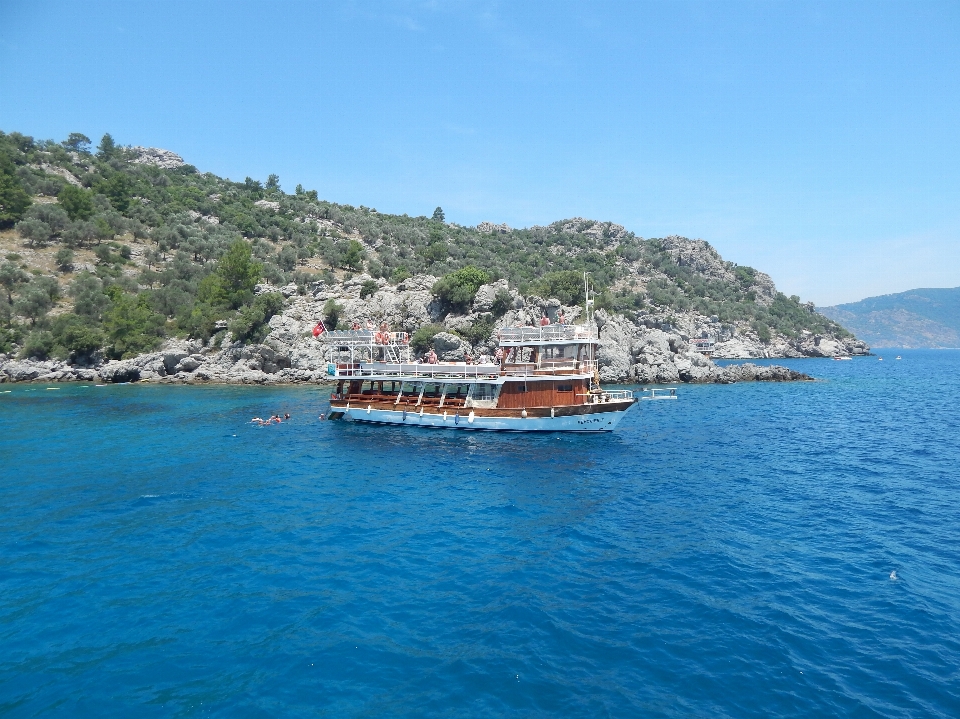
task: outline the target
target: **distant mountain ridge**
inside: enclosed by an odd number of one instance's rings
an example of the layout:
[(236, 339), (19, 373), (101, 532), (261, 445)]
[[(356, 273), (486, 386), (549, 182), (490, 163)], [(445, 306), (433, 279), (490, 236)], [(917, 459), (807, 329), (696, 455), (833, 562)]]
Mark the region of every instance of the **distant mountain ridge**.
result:
[(933, 348), (960, 348), (960, 287), (954, 288), (922, 288), (900, 293), (867, 298), (858, 302), (817, 309), (820, 313), (844, 326), (874, 347)]

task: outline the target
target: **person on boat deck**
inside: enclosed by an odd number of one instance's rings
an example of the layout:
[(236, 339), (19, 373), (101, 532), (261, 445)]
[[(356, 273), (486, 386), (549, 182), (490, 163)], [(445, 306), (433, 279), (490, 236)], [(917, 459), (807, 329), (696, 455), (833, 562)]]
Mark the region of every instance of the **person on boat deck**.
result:
[(494, 356), (498, 364), (502, 364), (504, 359), (504, 351), (502, 347), (498, 347), (495, 352)]
[(437, 364), (438, 360), (438, 357), (434, 349), (431, 349), (427, 355), (427, 362), (430, 364)]
[(389, 332), (389, 327), (387, 322), (383, 321), (380, 326), (380, 331), (383, 332)]
[(365, 324), (365, 329), (370, 331), (374, 331), (375, 327), (372, 321), (368, 319)]
[(360, 330), (361, 328), (359, 321), (354, 320), (351, 326), (351, 330)]
[(561, 309), (558, 314), (558, 324), (562, 325), (566, 325), (566, 320), (565, 315), (562, 309)]
[(541, 327), (550, 325), (550, 321), (546, 314), (543, 314), (540, 320), (540, 325)]
[(467, 350), (464, 354), (464, 360), (466, 364), (473, 364), (473, 357)]

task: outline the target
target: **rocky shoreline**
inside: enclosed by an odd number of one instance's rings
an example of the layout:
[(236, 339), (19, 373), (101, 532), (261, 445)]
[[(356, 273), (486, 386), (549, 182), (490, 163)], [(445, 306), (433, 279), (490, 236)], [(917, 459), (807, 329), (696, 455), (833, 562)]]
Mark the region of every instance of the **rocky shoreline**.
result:
[[(468, 314), (443, 314), (430, 290), (437, 278), (423, 274), (394, 286), (379, 279), (376, 291), (362, 298), (360, 288), (372, 279), (364, 274), (345, 282), (329, 285), (319, 282), (302, 295), (294, 285), (281, 288), (260, 284), (257, 293), (280, 292), (288, 299), (285, 308), (269, 320), (269, 332), (261, 344), (235, 343), (228, 331), (221, 331), (205, 344), (195, 340), (170, 339), (155, 351), (119, 361), (93, 357), (81, 362), (21, 359), (0, 355), (0, 382), (142, 382), (188, 384), (319, 384), (327, 381), (325, 346), (313, 337), (311, 330), (323, 313), (324, 303), (332, 299), (341, 305), (342, 317), (350, 321), (387, 323), (393, 328), (411, 332), (430, 323), (441, 329), (432, 342), (442, 360), (459, 361), (468, 353), (475, 357), (496, 348), (496, 329), (538, 322), (543, 314), (555, 321), (560, 312), (574, 322), (583, 309), (561, 305), (559, 300), (520, 295), (503, 281), (481, 286)], [(601, 342), (599, 353), (600, 377), (603, 383), (729, 383), (749, 381), (811, 381), (811, 376), (780, 366), (735, 365), (721, 367), (696, 349), (690, 339), (706, 333), (713, 321), (695, 314), (673, 315), (670, 326), (653, 316), (632, 320), (600, 310), (595, 317)], [(765, 345), (745, 331), (714, 346), (717, 358), (821, 357), (869, 353), (865, 344), (855, 339), (801, 337), (790, 343), (780, 336)], [(489, 319), (497, 298), (502, 298), (509, 293), (509, 308), (496, 320), (490, 338), (473, 345), (456, 333)]]

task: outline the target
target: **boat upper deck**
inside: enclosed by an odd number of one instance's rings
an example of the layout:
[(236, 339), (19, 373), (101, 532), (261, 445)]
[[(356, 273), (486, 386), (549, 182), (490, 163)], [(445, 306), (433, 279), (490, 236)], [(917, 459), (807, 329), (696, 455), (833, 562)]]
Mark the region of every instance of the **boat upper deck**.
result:
[(490, 362), (488, 357), (481, 363), (411, 361), (410, 336), (405, 332), (392, 332), (385, 330), (354, 330), (325, 332), (320, 337), (330, 348), (328, 375), (340, 378), (427, 378), (496, 380), (502, 377), (592, 376), (598, 369), (595, 353), (597, 342), (595, 325), (557, 325), (510, 327), (498, 330), (499, 343), (504, 352), (497, 350), (498, 362)]
[(506, 327), (499, 331), (500, 346), (525, 346), (545, 344), (559, 344), (573, 342), (591, 344), (597, 344), (596, 327), (592, 325), (553, 324), (540, 326)]

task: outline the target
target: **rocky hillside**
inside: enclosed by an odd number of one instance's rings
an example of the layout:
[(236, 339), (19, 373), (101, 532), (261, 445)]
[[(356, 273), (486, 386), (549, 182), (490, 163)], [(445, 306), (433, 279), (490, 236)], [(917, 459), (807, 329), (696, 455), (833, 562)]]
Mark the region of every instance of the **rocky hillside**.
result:
[(582, 272), (588, 272), (599, 291), (595, 298), (604, 346), (605, 380), (723, 379), (710, 362), (691, 350), (694, 339), (712, 339), (718, 357), (792, 357), (866, 353), (867, 346), (798, 298), (781, 295), (767, 274), (723, 260), (707, 242), (676, 237), (644, 239), (613, 223), (575, 218), (521, 230), (487, 221), (473, 228), (447, 222), (440, 207), (430, 216), (387, 215), (374, 209), (324, 202), (312, 191), (283, 192), (275, 174), (262, 183), (249, 178), (235, 182), (199, 171), (168, 150), (117, 146), (107, 134), (93, 153), (86, 137), (75, 133), (60, 143), (0, 132), (0, 284), (0, 347), (9, 376), (81, 373), (126, 368), (133, 362), (143, 379), (186, 375), (220, 381), (253, 372), (288, 379), (312, 378), (320, 360), (312, 337), (295, 336), (323, 315), (328, 323), (368, 318), (419, 333), (421, 342), (436, 342), (445, 353), (468, 346), (476, 353), (489, 344), (497, 327), (555, 313), (562, 305), (572, 319), (583, 304)]
[(819, 312), (852, 329), (872, 345), (879, 347), (918, 348), (960, 348), (960, 288), (933, 288), (912, 290), (907, 292), (868, 298), (858, 302), (823, 308)]
[[(322, 382), (326, 377), (326, 343), (311, 333), (318, 319), (333, 313), (362, 324), (387, 322), (391, 327), (413, 333), (413, 345), (421, 352), (432, 346), (444, 361), (457, 361), (494, 353), (497, 328), (535, 323), (545, 314), (555, 321), (561, 313), (571, 322), (581, 315), (582, 307), (562, 305), (558, 299), (521, 295), (504, 280), (480, 286), (464, 313), (447, 313), (433, 291), (438, 277), (418, 274), (395, 285), (363, 275), (341, 283), (316, 282), (305, 294), (292, 284), (281, 289), (263, 283), (255, 288), (259, 297), (279, 294), (287, 298), (285, 306), (268, 321), (268, 334), (258, 343), (239, 342), (226, 327), (205, 342), (191, 339), (170, 339), (160, 349), (123, 360), (76, 362), (0, 357), (0, 381), (141, 381), (187, 383), (206, 382), (261, 384)], [(653, 383), (692, 382), (787, 381), (810, 378), (782, 367), (746, 364), (721, 368), (692, 348), (687, 337), (675, 331), (639, 326), (621, 316), (600, 309), (596, 316), (601, 341), (600, 372), (601, 381)], [(472, 343), (466, 330), (491, 320), (493, 324), (487, 335)]]

